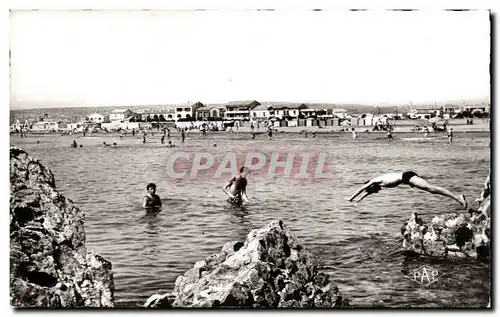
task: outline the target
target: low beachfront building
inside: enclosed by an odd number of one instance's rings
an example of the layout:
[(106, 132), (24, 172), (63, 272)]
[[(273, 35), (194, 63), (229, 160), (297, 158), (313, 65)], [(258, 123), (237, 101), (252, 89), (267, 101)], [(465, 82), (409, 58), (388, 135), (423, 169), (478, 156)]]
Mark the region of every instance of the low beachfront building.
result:
[(204, 105), (196, 109), (195, 114), (196, 114), (195, 116), (196, 120), (201, 121), (205, 121), (209, 120), (210, 114), (210, 109), (206, 106)]
[(209, 109), (209, 118), (211, 119), (218, 120), (222, 120), (225, 116), (225, 115), (226, 108), (223, 106), (214, 105), (216, 106), (210, 106)]
[(120, 122), (124, 122), (126, 119), (134, 116), (134, 112), (128, 109), (114, 109), (116, 110), (112, 110), (109, 114), (109, 121), (112, 123)]
[(175, 107), (174, 119), (177, 121), (177, 120), (182, 119), (194, 119), (196, 115), (196, 110), (199, 108), (204, 106), (201, 102), (197, 102), (193, 104), (188, 103), (184, 104), (180, 104)]
[(265, 120), (266, 120), (272, 116), (274, 116), (274, 108), (269, 104), (263, 104), (257, 106), (249, 111), (250, 115), (250, 120), (254, 121)]
[(427, 120), (431, 118), (436, 116), (440, 116), (440, 109), (416, 109), (416, 111), (414, 114), (416, 118), (416, 119), (423, 120)]
[(235, 101), (227, 103), (225, 107), (226, 108), (225, 115), (225, 120), (243, 120), (245, 121), (250, 120), (250, 111), (260, 105), (259, 101), (254, 100), (252, 101)]
[(101, 123), (105, 122), (105, 116), (98, 113), (94, 113), (86, 117), (87, 121), (91, 122), (92, 123)]
[(48, 132), (53, 131), (51, 132), (59, 131), (60, 127), (59, 128), (59, 123), (55, 121), (40, 121), (42, 122), (37, 122), (32, 125), (31, 130), (34, 132)]
[(273, 106), (274, 110), (274, 116), (281, 119), (287, 117), (298, 118), (301, 110), (306, 109), (308, 109), (308, 106), (304, 104), (299, 104), (301, 105), (289, 105)]

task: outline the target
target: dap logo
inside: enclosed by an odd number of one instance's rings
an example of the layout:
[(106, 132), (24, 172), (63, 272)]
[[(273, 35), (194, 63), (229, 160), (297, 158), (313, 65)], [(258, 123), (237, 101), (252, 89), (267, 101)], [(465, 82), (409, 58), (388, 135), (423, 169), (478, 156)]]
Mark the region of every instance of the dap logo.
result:
[(438, 280), (439, 276), (440, 277), (444, 275), (437, 270), (429, 266), (425, 265), (423, 265), (409, 274), (405, 276), (407, 278), (424, 286), (427, 286), (433, 283)]

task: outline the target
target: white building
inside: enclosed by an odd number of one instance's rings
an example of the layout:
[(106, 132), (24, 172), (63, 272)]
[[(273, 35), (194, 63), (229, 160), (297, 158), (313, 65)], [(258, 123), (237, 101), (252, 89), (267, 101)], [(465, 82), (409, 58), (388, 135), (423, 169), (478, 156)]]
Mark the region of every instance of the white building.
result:
[(289, 117), (298, 118), (299, 115), (301, 110), (309, 108), (304, 104), (300, 104), (302, 105), (291, 105), (277, 106), (273, 107), (274, 109), (274, 113), (275, 117), (282, 119), (284, 117)]
[(59, 126), (58, 122), (40, 121), (42, 122), (38, 122), (34, 123), (31, 130), (34, 132), (49, 131), (57, 131), (59, 130)]
[(92, 123), (103, 123), (105, 119), (105, 116), (97, 113), (90, 114), (92, 115), (87, 116), (87, 120)]
[(225, 119), (228, 120), (250, 120), (250, 111), (260, 105), (260, 102), (253, 100), (255, 101), (238, 101), (230, 102), (226, 104)]
[(127, 109), (115, 109), (109, 113), (109, 118), (110, 122), (123, 122), (128, 118), (133, 116), (134, 114), (131, 110)]
[(203, 107), (203, 105), (201, 102), (197, 102), (193, 104), (181, 104), (176, 106), (175, 111), (175, 115), (174, 119), (176, 120), (181, 119), (187, 119), (191, 118), (195, 119), (196, 117), (196, 113), (195, 113), (198, 108)]
[(264, 105), (259, 105), (249, 111), (250, 115), (250, 120), (254, 121), (259, 120), (266, 120), (273, 115), (274, 115), (274, 111), (272, 106), (268, 104)]

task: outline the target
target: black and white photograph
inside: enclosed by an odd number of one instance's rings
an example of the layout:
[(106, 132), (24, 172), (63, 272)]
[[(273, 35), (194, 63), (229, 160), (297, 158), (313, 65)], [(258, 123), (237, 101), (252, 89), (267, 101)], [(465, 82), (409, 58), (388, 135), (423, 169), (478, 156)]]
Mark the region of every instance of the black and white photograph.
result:
[(11, 10), (8, 18), (10, 125), (10, 212), (9, 275), (10, 307), (17, 311), (34, 308), (176, 309), (180, 308), (231, 309), (343, 309), (492, 308), (492, 239), (491, 216), (492, 110), (491, 97), (493, 12), (489, 10), (304, 9), (269, 9), (121, 9)]

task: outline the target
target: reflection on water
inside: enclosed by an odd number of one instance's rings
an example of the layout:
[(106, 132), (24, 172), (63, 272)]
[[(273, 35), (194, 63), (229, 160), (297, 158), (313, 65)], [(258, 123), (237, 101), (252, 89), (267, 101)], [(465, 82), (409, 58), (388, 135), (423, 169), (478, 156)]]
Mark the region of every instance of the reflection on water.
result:
[[(365, 181), (384, 172), (412, 170), (435, 184), (463, 194), (472, 202), (482, 188), (490, 163), (489, 134), (473, 133), (457, 134), (452, 145), (444, 138), (411, 140), (415, 135), (396, 134), (394, 142), (389, 143), (379, 134), (359, 134), (355, 143), (348, 134), (318, 135), (314, 139), (292, 134), (276, 134), (270, 143), (264, 136), (251, 141), (246, 134), (233, 134), (230, 141), (226, 135), (190, 136), (185, 145), (174, 139), (177, 148), (166, 148), (160, 144), (160, 136), (148, 138), (145, 145), (140, 138), (109, 136), (79, 138), (75, 137), (41, 136), (37, 138), (12, 138), (11, 143), (26, 150), (52, 170), (59, 190), (84, 211), (87, 246), (112, 262), (115, 280), (117, 306), (135, 306), (160, 289), (167, 290), (173, 288), (176, 278), (230, 241), (243, 241), (251, 230), (259, 228), (275, 219), (281, 219), (317, 260), (320, 270), (330, 275), (354, 305), (399, 307), (408, 306), (475, 306), (487, 304), (490, 286), (488, 265), (470, 260), (423, 259), (402, 254), (400, 228), (413, 212), (418, 212), (426, 222), (439, 213), (463, 211), (455, 201), (404, 186), (379, 192), (354, 205), (345, 200)], [(254, 172), (249, 177), (247, 191), (252, 203), (241, 207), (228, 204), (221, 189), (230, 177), (227, 173), (218, 179), (202, 174), (196, 179), (175, 180), (167, 177), (166, 166), (170, 155), (178, 151), (205, 151), (216, 142), (219, 155), (229, 152), (288, 152), (327, 153), (331, 179), (319, 181), (312, 179), (295, 180), (281, 177), (267, 178)], [(423, 287), (404, 277), (406, 273), (422, 265), (427, 264), (445, 274), (429, 287)], [(146, 184), (154, 182), (163, 203), (161, 210), (151, 211), (140, 208)], [(119, 144), (117, 148), (102, 148), (102, 142)], [(68, 146), (74, 139), (84, 147), (75, 149)]]

